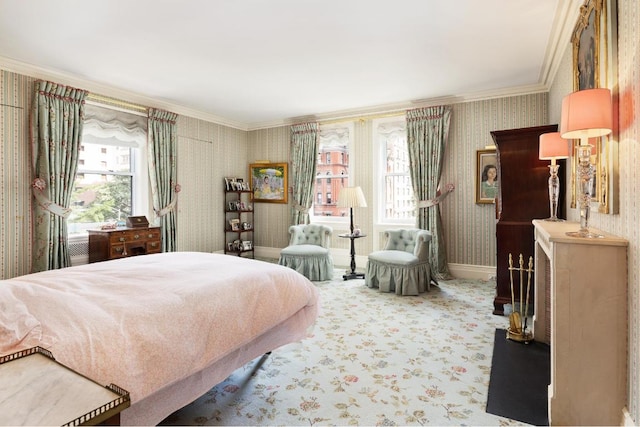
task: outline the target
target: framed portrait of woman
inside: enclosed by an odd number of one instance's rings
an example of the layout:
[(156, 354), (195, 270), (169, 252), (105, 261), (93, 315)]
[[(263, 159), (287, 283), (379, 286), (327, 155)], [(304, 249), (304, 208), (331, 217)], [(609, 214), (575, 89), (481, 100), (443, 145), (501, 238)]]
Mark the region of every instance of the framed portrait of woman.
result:
[(476, 182), (476, 204), (493, 204), (498, 195), (499, 187), (499, 178), (498, 174), (496, 149), (485, 149), (477, 151)]

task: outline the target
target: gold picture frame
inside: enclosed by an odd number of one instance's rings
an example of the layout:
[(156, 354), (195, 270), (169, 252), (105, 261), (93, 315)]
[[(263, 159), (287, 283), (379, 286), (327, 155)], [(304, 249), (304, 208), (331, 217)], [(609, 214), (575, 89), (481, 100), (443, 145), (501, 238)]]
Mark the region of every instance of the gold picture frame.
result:
[[(476, 177), (476, 204), (494, 204), (499, 192), (499, 179), (497, 163), (497, 152), (495, 148), (487, 149), (477, 150)], [(493, 171), (493, 177), (491, 170)]]
[[(594, 88), (609, 88), (612, 93), (614, 125), (613, 133), (604, 137), (594, 138), (589, 142), (594, 146), (591, 160), (595, 167), (592, 201), (597, 207), (598, 212), (614, 214), (619, 212), (618, 195), (619, 191), (618, 162), (618, 136), (617, 121), (618, 117), (617, 86), (617, 0), (585, 0), (580, 10), (580, 14), (572, 35), (573, 57), (573, 78), (575, 91)], [(571, 161), (571, 207), (576, 209), (579, 186), (577, 182), (578, 159), (576, 153), (579, 140), (574, 140)]]
[(255, 163), (249, 165), (249, 180), (253, 194), (253, 202), (279, 203), (287, 204), (288, 188), (288, 163)]

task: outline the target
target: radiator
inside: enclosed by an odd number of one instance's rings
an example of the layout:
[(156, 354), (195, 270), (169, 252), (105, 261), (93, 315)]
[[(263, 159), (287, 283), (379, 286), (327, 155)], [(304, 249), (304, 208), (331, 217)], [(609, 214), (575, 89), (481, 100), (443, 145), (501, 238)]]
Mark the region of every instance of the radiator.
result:
[(69, 250), (71, 261), (72, 266), (78, 265), (87, 264), (89, 260), (89, 249), (88, 240), (85, 239), (69, 240)]

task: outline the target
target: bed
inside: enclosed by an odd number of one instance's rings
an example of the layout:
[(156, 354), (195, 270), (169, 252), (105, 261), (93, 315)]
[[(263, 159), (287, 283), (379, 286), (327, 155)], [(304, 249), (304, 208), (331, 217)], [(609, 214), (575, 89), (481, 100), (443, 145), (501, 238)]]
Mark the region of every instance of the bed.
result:
[(318, 314), (319, 298), (314, 284), (295, 271), (272, 263), (225, 255), (195, 252), (176, 252), (140, 256), (37, 273), (0, 281), (0, 356), (38, 345), (50, 351), (57, 361), (104, 385), (112, 383), (130, 392), (131, 406), (120, 414), (123, 425), (155, 425), (176, 410), (192, 402), (239, 367), (259, 356), (286, 344), (301, 340), (307, 336)]

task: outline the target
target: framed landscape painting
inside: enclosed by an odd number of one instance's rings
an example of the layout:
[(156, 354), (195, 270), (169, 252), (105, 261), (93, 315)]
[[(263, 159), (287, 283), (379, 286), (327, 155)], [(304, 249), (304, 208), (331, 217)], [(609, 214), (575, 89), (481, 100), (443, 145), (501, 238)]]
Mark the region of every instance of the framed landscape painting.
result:
[(249, 165), (249, 177), (253, 194), (253, 198), (254, 202), (278, 203), (287, 203), (287, 180), (288, 178), (287, 163), (257, 163)]

